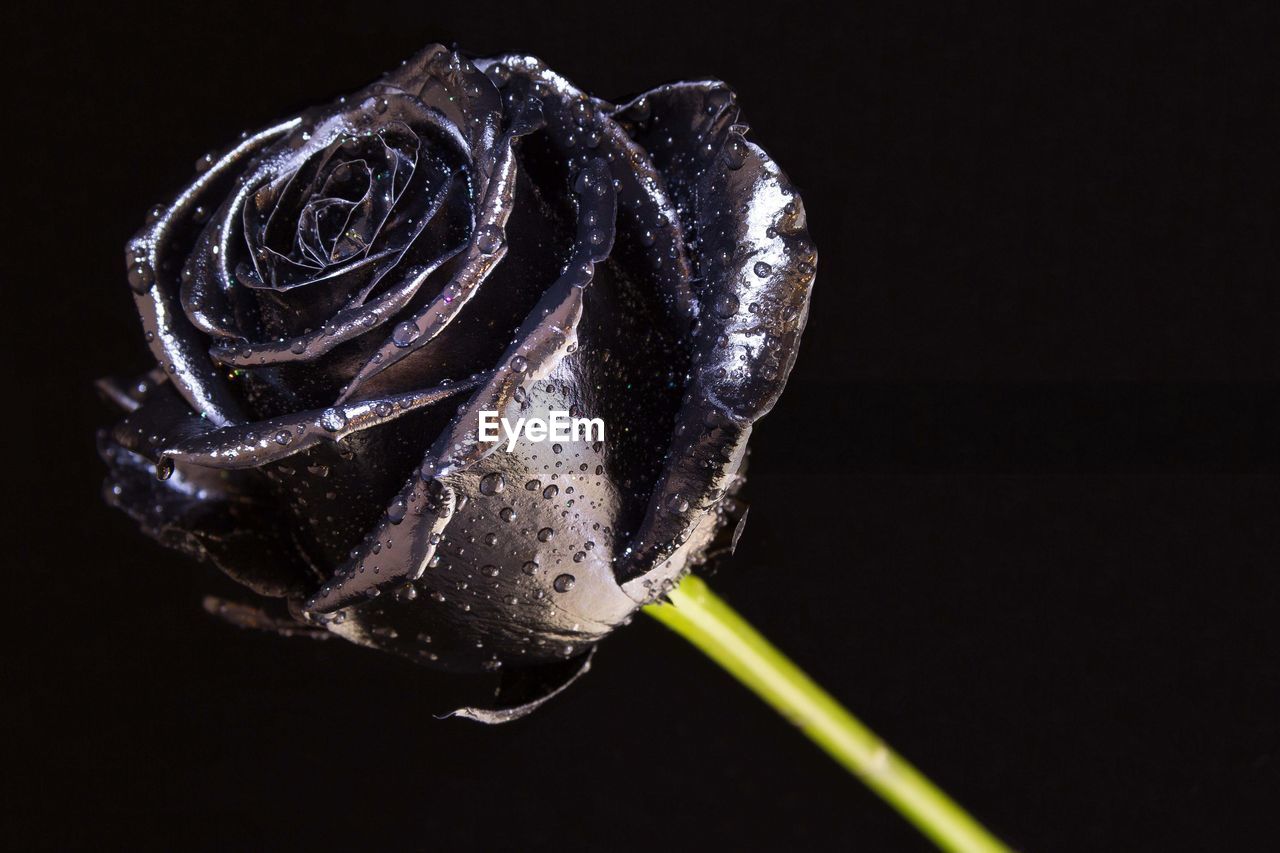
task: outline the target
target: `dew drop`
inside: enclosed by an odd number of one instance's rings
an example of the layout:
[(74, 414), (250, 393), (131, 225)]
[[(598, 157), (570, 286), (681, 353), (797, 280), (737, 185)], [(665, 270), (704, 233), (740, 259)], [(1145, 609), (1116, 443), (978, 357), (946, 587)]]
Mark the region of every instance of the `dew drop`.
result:
[(133, 291), (140, 294), (145, 293), (150, 290), (155, 281), (154, 272), (149, 263), (142, 261), (133, 264), (128, 268), (127, 275), (128, 283)]
[(509, 82), (511, 73), (509, 67), (503, 63), (495, 63), (487, 69), (488, 75), (495, 85), (501, 88)]
[(740, 137), (734, 135), (725, 146), (724, 150), (726, 166), (731, 170), (735, 170), (740, 169), (745, 162), (747, 150), (746, 145)]
[(538, 540), (545, 543), (553, 538), (554, 532), (550, 527), (544, 527), (538, 531), (537, 536)]
[(737, 313), (739, 309), (739, 300), (734, 294), (725, 294), (717, 299), (714, 306), (717, 315), (723, 318), (727, 318), (731, 317)]
[(481, 478), (479, 486), (481, 493), (487, 496), (491, 496), (502, 492), (505, 488), (506, 484), (505, 479), (501, 473), (497, 472), (492, 472)]
[(344, 412), (335, 408), (328, 408), (321, 414), (321, 424), (324, 429), (331, 432), (336, 432), (341, 430), (346, 427), (348, 421)]
[(553, 582), (553, 586), (556, 591), (561, 593), (565, 593), (571, 590), (576, 583), (576, 579), (573, 575), (565, 573), (557, 576)]
[(480, 228), (476, 236), (476, 245), (481, 253), (487, 255), (492, 254), (498, 250), (501, 246), (503, 241), (502, 232), (498, 227), (492, 225), (488, 225)]
[(407, 347), (420, 336), (420, 330), (416, 324), (411, 321), (404, 321), (396, 325), (392, 333), (392, 340), (395, 346), (402, 348)]
[(399, 498), (388, 507), (387, 515), (392, 524), (398, 524), (402, 522), (407, 513), (407, 506), (403, 498)]

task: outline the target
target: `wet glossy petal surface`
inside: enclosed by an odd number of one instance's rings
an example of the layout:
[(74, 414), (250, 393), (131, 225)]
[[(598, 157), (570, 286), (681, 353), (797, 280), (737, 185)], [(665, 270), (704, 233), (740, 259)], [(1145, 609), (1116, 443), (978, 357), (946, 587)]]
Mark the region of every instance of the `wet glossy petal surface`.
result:
[[(467, 719), (499, 723), (526, 714), (585, 672), (594, 645), (691, 568), (736, 545), (746, 507), (737, 500), (752, 424), (775, 403), (795, 359), (817, 262), (800, 198), (778, 166), (750, 140), (733, 91), (714, 79), (662, 86), (618, 106), (590, 95), (530, 55), (475, 59), (434, 44), (364, 90), (280, 122), (200, 161), (197, 178), (169, 204), (158, 207), (127, 248), (127, 276), (157, 368), (140, 379), (99, 384), (124, 419), (99, 439), (109, 470), (107, 496), (161, 542), (207, 560), (277, 606), (224, 601), (211, 609), (239, 625), (289, 634), (339, 636), (453, 673), (440, 699)], [(565, 412), (604, 423), (605, 440), (495, 443), (478, 434), (481, 412), (518, 420)]]

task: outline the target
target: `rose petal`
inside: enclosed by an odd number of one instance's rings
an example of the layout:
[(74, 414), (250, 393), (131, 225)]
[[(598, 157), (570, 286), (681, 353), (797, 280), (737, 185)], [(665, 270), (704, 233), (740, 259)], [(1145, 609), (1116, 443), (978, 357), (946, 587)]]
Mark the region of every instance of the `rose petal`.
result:
[[(483, 181), (492, 168), (499, 135), (502, 111), (500, 97), (490, 80), (465, 57), (436, 43), (425, 48), (384, 77), (379, 86), (401, 90), (412, 94), (426, 104), (438, 110), (462, 131), (470, 146), (471, 162), (479, 166)], [(482, 196), (485, 190), (483, 183), (478, 189)]]
[(563, 663), (546, 665), (528, 669), (513, 668), (504, 671), (502, 680), (493, 700), (484, 704), (462, 707), (447, 715), (460, 717), (491, 725), (510, 722), (528, 715), (590, 671), (594, 648), (586, 654)]
[[(573, 344), (582, 310), (582, 292), (589, 285), (596, 262), (608, 256), (611, 245), (616, 199), (604, 160), (595, 160), (584, 170), (575, 190), (580, 202), (578, 231), (568, 268), (529, 314), (492, 378), (460, 409), (450, 428), (437, 438), (424, 463), (441, 492), (432, 496), (416, 474), (402, 489), (369, 538), (305, 606), (308, 612), (329, 613), (421, 576), (434, 553), (457, 505), (457, 494), (447, 478), (496, 449), (497, 445), (481, 445), (477, 439), (478, 413), (481, 409), (505, 410), (516, 388), (548, 373)], [(394, 552), (379, 558), (374, 572), (371, 556), (372, 545), (389, 540), (398, 542)]]
[(178, 297), (179, 284), (171, 273), (168, 255), (176, 231), (191, 228), (204, 206), (212, 205), (211, 198), (234, 170), (272, 142), (297, 127), (300, 119), (294, 118), (249, 136), (220, 158), (167, 207), (128, 244), (126, 257), (135, 294), (135, 300), (153, 355), (170, 376), (175, 387), (192, 406), (216, 425), (224, 425), (239, 419), (240, 409), (206, 352), (206, 342), (181, 309)]
[(107, 502), (127, 512), (149, 537), (208, 563), (260, 594), (275, 597), (296, 595), (316, 581), (317, 576), (301, 558), (289, 535), (289, 526), (279, 514), (275, 500), (266, 492), (258, 472), (222, 473), (179, 465), (165, 481), (156, 479), (154, 462), (147, 455), (146, 438), (152, 430), (166, 428), (172, 415), (186, 416), (186, 404), (167, 384), (163, 393), (133, 413), (125, 426), (99, 436), (98, 451), (110, 471), (104, 489)]
[(476, 61), (483, 70), (502, 64), (515, 79), (523, 78), (534, 85), (536, 94), (542, 99), (547, 119), (548, 137), (562, 162), (579, 163), (602, 156), (610, 163), (610, 171), (618, 190), (620, 214), (617, 225), (620, 245), (643, 260), (657, 280), (655, 285), (669, 302), (669, 309), (684, 329), (692, 323), (697, 311), (690, 287), (691, 270), (674, 203), (660, 174), (655, 169), (646, 150), (631, 140), (622, 126), (612, 119), (613, 105), (590, 97), (534, 56), (510, 54)]
[[(420, 214), (433, 232), (423, 241), (430, 246), (447, 246), (439, 254), (422, 264), (405, 264), (403, 255), (377, 258), (370, 262), (368, 281), (385, 283), (385, 277), (394, 272), (396, 283), (365, 304), (368, 287), (364, 288), (319, 328), (283, 339), (263, 341), (226, 340), (215, 343), (209, 352), (215, 360), (232, 366), (250, 367), (312, 361), (326, 354), (339, 345), (380, 327), (404, 308), (436, 270), (456, 256), (465, 247), (465, 238), (458, 240), (459, 223), (440, 218), (437, 213), (447, 206), (450, 193), (464, 191), (465, 184), (459, 179), (451, 183), (449, 192), (442, 192), (429, 200), (432, 206)], [(337, 274), (351, 275), (349, 268)], [(417, 244), (416, 240), (409, 244), (410, 249)]]
[(743, 458), (753, 422), (770, 410), (782, 389), (795, 358), (804, 325), (817, 258), (807, 232), (803, 206), (789, 180), (763, 150), (743, 138), (732, 96), (713, 83), (667, 86), (642, 96), (665, 128), (686, 129), (685, 146), (697, 140), (696, 159), (671, 157), (669, 181), (688, 200), (691, 225), (700, 236), (695, 265), (704, 284), (700, 295), (704, 303), (686, 397), (659, 482), (629, 554), (617, 564), (618, 578), (637, 601), (653, 600), (686, 567), (671, 556), (688, 543), (705, 515), (716, 507), (732, 485)]
[(538, 101), (527, 101), (518, 106), (502, 144), (502, 153), (497, 159), (478, 207), (469, 244), (459, 270), (434, 299), (405, 322), (418, 331), (417, 336), (408, 341), (398, 339), (394, 331), (364, 363), (339, 400), (349, 399), (369, 379), (435, 340), (458, 314), (507, 254), (506, 226), (513, 208), (518, 169), (514, 146), (519, 138), (539, 129), (544, 121)]
[[(286, 184), (277, 179), (311, 169), (333, 142), (372, 130), (357, 123), (358, 116), (377, 116), (378, 128), (385, 130), (410, 125), (432, 136), (432, 170), (414, 167), (414, 181), (430, 191), (409, 193), (416, 206), (429, 205), (445, 182), (440, 169), (456, 174), (464, 171), (470, 152), (460, 132), (437, 111), (399, 93), (390, 94), (384, 114), (374, 113), (375, 96), (363, 94), (354, 111), (340, 106), (308, 113), (286, 138), (260, 152), (240, 177), (239, 183), (202, 232), (184, 272), (183, 304), (193, 324), (218, 338), (291, 337), (319, 325), (360, 293), (367, 293), (394, 264), (382, 263), (405, 252), (425, 224), (426, 210), (405, 210), (383, 246), (356, 262), (324, 269), (314, 257), (305, 264), (290, 258), (263, 242), (269, 214)], [(285, 291), (307, 285), (305, 296), (289, 297)], [(275, 296), (262, 291), (280, 291)]]
[(224, 470), (251, 469), (282, 460), (310, 449), (323, 442), (337, 443), (360, 431), (383, 425), (404, 415), (421, 409), (483, 384), (484, 376), (389, 397), (333, 406), (323, 410), (306, 411), (263, 421), (205, 431), (198, 430), (204, 422), (197, 422), (195, 427), (180, 431), (170, 429), (164, 448), (159, 451), (159, 459)]

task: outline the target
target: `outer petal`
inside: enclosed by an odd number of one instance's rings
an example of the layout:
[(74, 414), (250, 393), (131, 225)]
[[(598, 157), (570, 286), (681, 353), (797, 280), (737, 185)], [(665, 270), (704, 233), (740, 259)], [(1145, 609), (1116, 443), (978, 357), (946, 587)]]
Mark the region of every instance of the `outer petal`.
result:
[[(441, 626), (451, 662), (460, 667), (483, 665), (491, 656), (480, 647), (464, 648), (460, 641), (490, 634), (512, 647), (522, 640), (534, 642), (527, 651), (529, 661), (571, 655), (609, 629), (631, 609), (630, 603), (618, 592), (608, 572), (596, 573), (603, 582), (573, 590), (573, 582), (556, 584), (557, 575), (540, 572), (519, 573), (511, 570), (512, 554), (494, 554), (492, 565), (470, 565), (484, 550), (466, 545), (474, 537), (466, 519), (487, 508), (493, 520), (500, 512), (489, 500), (470, 510), (471, 496), (491, 498), (507, 490), (506, 474), (477, 464), (492, 457), (498, 446), (478, 441), (477, 419), (480, 409), (506, 411), (538, 379), (546, 379), (575, 347), (585, 289), (590, 285), (595, 263), (609, 255), (615, 211), (613, 190), (603, 161), (596, 161), (581, 175), (577, 189), (580, 202), (578, 235), (568, 268), (529, 314), (493, 376), (473, 397), (436, 442), (423, 465), (422, 482), (416, 476), (403, 488), (383, 519), (349, 562), (305, 605), (310, 612), (331, 613), (345, 607), (373, 608), (378, 614), (359, 613), (361, 624), (373, 621), (392, 626), (403, 617), (377, 601), (361, 604), (390, 590), (409, 591), (404, 585), (419, 578), (438, 614), (431, 621)], [(461, 570), (462, 578), (427, 572), (443, 548), (476, 572)], [(527, 529), (530, 541), (547, 542), (555, 530)], [(557, 624), (563, 626), (563, 643), (549, 644)], [(567, 616), (556, 618), (536, 611), (561, 608)], [(521, 619), (520, 607), (531, 608), (530, 619)], [(508, 567), (505, 576), (496, 568), (499, 561)], [(602, 599), (614, 596), (612, 606)]]
[(239, 419), (239, 408), (206, 352), (205, 338), (187, 319), (178, 298), (179, 284), (173, 256), (176, 241), (195, 227), (222, 195), (226, 183), (246, 161), (298, 125), (301, 119), (293, 118), (247, 137), (219, 159), (167, 207), (153, 211), (154, 219), (125, 247), (129, 279), (152, 353), (185, 399), (215, 425), (224, 425)]
[(502, 112), (501, 98), (489, 79), (467, 58), (436, 43), (425, 48), (384, 77), (379, 85), (408, 92), (447, 117), (466, 137), (472, 153), (472, 161), (480, 167), (482, 179), (477, 195), (484, 194), (483, 180), (490, 172), (497, 152)]
[(542, 99), (547, 119), (547, 139), (555, 159), (577, 168), (598, 157), (607, 160), (618, 194), (619, 206), (617, 252), (626, 256), (627, 267), (638, 267), (652, 277), (682, 332), (689, 328), (698, 311), (691, 291), (691, 267), (679, 225), (676, 205), (645, 149), (631, 140), (622, 126), (612, 119), (612, 105), (590, 97), (532, 55), (510, 54), (476, 61), (478, 66), (509, 89), (518, 81), (531, 84), (536, 95)]
[(173, 423), (188, 416), (187, 404), (167, 383), (151, 389), (137, 407), (114, 430), (99, 434), (98, 449), (110, 472), (104, 488), (107, 501), (130, 515), (145, 533), (165, 545), (209, 563), (259, 594), (275, 597), (296, 596), (315, 582), (317, 574), (305, 563), (256, 472), (214, 472), (204, 468), (178, 465), (164, 481), (156, 479), (152, 437), (171, 428)]
[(752, 424), (774, 405), (794, 362), (807, 314), (817, 255), (808, 236), (803, 205), (789, 180), (763, 150), (743, 138), (732, 95), (718, 83), (672, 85), (655, 90), (619, 109), (619, 115), (636, 117), (634, 131), (642, 142), (659, 127), (673, 138), (677, 151), (665, 159), (667, 181), (685, 201), (687, 224), (696, 235), (695, 265), (703, 286), (699, 296), (707, 308), (700, 318), (690, 379), (662, 474), (645, 518), (617, 569), (619, 579), (636, 600), (652, 600), (686, 567), (671, 557), (701, 539), (707, 514), (713, 512), (733, 485), (743, 461)]
[(514, 668), (505, 672), (492, 701), (458, 708), (452, 715), (488, 724), (507, 723), (526, 716), (563, 691), (590, 670), (594, 649), (587, 653), (565, 662), (524, 669)]

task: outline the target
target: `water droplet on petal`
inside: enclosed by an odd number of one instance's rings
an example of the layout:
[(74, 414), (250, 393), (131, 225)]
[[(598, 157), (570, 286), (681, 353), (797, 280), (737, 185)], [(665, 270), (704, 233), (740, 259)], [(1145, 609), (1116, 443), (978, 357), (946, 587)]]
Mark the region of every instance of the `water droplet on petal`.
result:
[(348, 420), (344, 412), (335, 408), (328, 408), (321, 414), (321, 424), (323, 428), (331, 432), (336, 432), (341, 430), (346, 427)]
[(487, 68), (487, 74), (496, 86), (500, 88), (504, 86), (509, 82), (511, 74), (510, 69), (503, 63), (496, 63)]
[(151, 288), (155, 281), (154, 272), (150, 264), (144, 261), (140, 261), (131, 265), (128, 269), (127, 274), (128, 283), (133, 291), (140, 294), (145, 293)]
[(404, 321), (396, 325), (392, 333), (392, 340), (395, 346), (403, 348), (409, 346), (420, 334), (420, 330), (416, 324), (411, 321)]
[(739, 300), (734, 294), (725, 294), (717, 299), (714, 306), (716, 312), (720, 317), (725, 318), (731, 317), (737, 313), (739, 309)]
[(503, 240), (502, 231), (497, 227), (490, 224), (479, 229), (476, 236), (476, 245), (480, 252), (487, 255), (495, 252), (501, 247)]
[(407, 513), (407, 506), (403, 498), (399, 498), (388, 507), (387, 515), (392, 524), (398, 524), (402, 522)]
[(728, 141), (724, 148), (726, 166), (731, 170), (735, 170), (740, 169), (745, 162), (747, 152), (747, 148), (741, 137), (735, 136)]
[(481, 478), (479, 486), (481, 493), (487, 496), (491, 496), (502, 492), (505, 488), (506, 484), (505, 479), (501, 473), (497, 472), (492, 472)]

